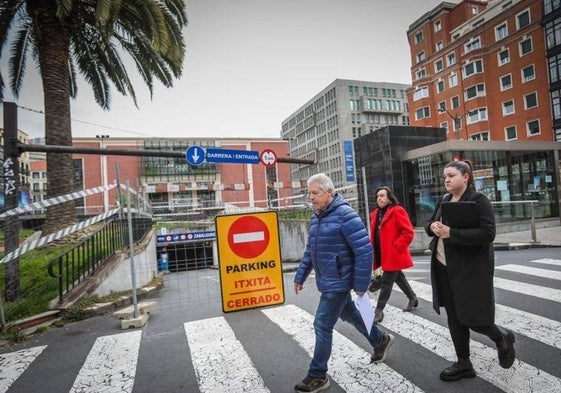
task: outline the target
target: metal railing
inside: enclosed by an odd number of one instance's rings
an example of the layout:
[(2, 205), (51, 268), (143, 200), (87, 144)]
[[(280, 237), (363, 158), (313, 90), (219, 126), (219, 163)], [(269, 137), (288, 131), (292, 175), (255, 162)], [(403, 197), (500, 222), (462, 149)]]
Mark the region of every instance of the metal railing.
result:
[[(52, 277), (58, 279), (58, 285), (59, 301), (61, 302), (68, 293), (89, 276), (93, 275), (106, 260), (118, 251), (126, 250), (128, 246), (128, 227), (126, 219), (117, 219), (111, 221), (66, 252), (51, 260), (48, 265), (48, 274)], [(133, 241), (138, 242), (152, 229), (152, 219), (142, 218), (134, 218), (132, 222)]]
[(535, 206), (539, 204), (539, 200), (522, 200), (520, 201), (493, 201), (491, 205), (512, 205), (516, 207), (516, 205), (521, 205), (522, 211), (520, 214), (509, 212), (508, 215), (501, 211), (495, 210), (495, 216), (498, 222), (509, 222), (523, 218), (528, 218), (525, 210), (528, 203), (530, 207), (530, 220), (532, 241), (537, 242), (536, 226), (535, 221)]

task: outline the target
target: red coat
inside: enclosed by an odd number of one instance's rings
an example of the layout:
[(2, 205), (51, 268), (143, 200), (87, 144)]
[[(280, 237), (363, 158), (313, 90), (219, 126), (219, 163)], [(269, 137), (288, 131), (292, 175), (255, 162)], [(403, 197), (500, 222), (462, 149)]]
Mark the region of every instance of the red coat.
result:
[[(380, 230), (380, 237), (381, 263), (383, 271), (393, 271), (406, 269), (413, 266), (413, 261), (410, 253), (409, 246), (412, 242), (414, 238), (414, 230), (406, 210), (401, 205), (390, 205), (382, 219)], [(373, 211), (370, 213), (371, 231), (370, 235), (373, 246), (375, 242), (374, 234), (377, 223), (378, 208)], [(380, 267), (380, 261), (374, 261), (374, 268)]]

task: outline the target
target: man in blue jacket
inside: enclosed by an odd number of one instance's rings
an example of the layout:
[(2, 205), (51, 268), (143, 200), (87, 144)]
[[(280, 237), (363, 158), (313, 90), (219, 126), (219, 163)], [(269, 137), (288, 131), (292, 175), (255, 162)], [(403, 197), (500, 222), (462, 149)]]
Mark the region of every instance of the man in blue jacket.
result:
[(318, 392), (328, 388), (330, 384), (327, 374), (329, 360), (332, 348), (333, 327), (339, 318), (352, 324), (362, 334), (366, 337), (374, 349), (371, 359), (371, 363), (379, 363), (385, 360), (388, 350), (394, 342), (394, 336), (380, 331), (374, 323), (369, 334), (360, 314), (352, 299), (350, 291), (354, 290), (358, 296), (363, 296), (367, 290), (371, 276), (373, 251), (367, 230), (359, 216), (342, 196), (335, 193), (333, 181), (325, 174), (321, 173), (310, 177), (307, 182), (308, 195), (314, 210), (310, 225), (308, 242), (294, 280), (294, 289), (297, 295), (303, 288), (303, 283), (314, 268), (316, 284), (321, 294), (315, 316), (314, 325), (316, 340), (314, 354), (307, 376), (294, 387), (296, 392)]

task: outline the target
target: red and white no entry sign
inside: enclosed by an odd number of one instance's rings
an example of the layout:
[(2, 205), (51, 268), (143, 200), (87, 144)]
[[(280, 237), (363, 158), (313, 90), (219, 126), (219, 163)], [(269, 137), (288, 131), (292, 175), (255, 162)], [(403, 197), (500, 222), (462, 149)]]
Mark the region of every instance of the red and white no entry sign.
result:
[(262, 254), (268, 247), (270, 239), (270, 234), (266, 223), (258, 218), (251, 216), (244, 216), (233, 222), (228, 232), (228, 243), (231, 250), (240, 257), (248, 259), (255, 258)]
[(277, 161), (277, 157), (275, 152), (273, 150), (269, 149), (264, 149), (261, 153), (260, 155), (260, 159), (263, 164), (268, 167), (271, 167), (275, 165)]

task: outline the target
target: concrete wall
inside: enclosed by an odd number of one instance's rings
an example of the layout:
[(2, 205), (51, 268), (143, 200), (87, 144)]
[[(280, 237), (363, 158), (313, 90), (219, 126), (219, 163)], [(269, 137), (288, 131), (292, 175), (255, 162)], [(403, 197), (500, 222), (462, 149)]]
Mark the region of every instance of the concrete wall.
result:
[[(134, 256), (135, 275), (136, 287), (139, 288), (149, 283), (157, 274), (156, 241), (155, 233), (146, 244), (140, 249), (134, 251), (138, 252)], [(99, 296), (103, 296), (111, 294), (111, 292), (120, 292), (132, 289), (131, 268), (131, 263), (130, 258), (123, 258), (106, 276), (93, 293)]]

